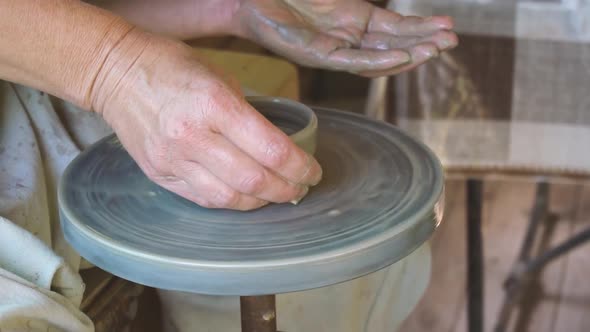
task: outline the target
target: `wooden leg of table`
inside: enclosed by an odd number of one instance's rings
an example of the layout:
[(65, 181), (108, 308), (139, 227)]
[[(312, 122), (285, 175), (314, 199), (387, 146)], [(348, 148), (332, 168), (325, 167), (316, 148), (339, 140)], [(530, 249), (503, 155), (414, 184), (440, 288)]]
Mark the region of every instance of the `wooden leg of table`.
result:
[(484, 266), (483, 257), (482, 216), (483, 192), (483, 181), (479, 179), (469, 179), (467, 182), (467, 252), (467, 314), (468, 332), (483, 332), (484, 310), (484, 295), (483, 291), (484, 285), (484, 278), (483, 274)]
[(265, 295), (263, 296), (244, 296), (240, 297), (241, 321), (242, 332), (277, 332), (275, 295)]
[(514, 263), (508, 276), (504, 283), (504, 288), (505, 294), (494, 329), (495, 332), (503, 332), (507, 330), (510, 322), (512, 313), (520, 301), (522, 296), (531, 280), (532, 274), (528, 273), (526, 268), (531, 259), (534, 250), (533, 246), (538, 236), (540, 225), (547, 220), (549, 203), (549, 184), (545, 182), (539, 182), (537, 186), (534, 203), (525, 235), (516, 262)]

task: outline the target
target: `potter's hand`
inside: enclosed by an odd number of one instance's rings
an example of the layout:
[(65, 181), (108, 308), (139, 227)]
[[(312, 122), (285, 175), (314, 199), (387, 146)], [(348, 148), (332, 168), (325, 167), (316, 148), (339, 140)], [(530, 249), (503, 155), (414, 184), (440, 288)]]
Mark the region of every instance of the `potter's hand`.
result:
[(453, 24), (449, 17), (404, 17), (394, 12), (379, 8), (364, 0), (243, 0), (236, 14), (240, 34), (290, 59), (303, 65), (350, 72), (371, 77), (396, 74), (408, 70), (457, 45), (457, 36), (451, 31)]
[(293, 61), (306, 66), (346, 71), (372, 77), (397, 74), (409, 70), (447, 50), (457, 46), (457, 36), (452, 32), (453, 22), (449, 17), (438, 16), (426, 18), (406, 16), (377, 7), (365, 0), (193, 0), (177, 1), (153, 0), (86, 0), (118, 13), (144, 29), (177, 38), (189, 39), (212, 35), (223, 35), (230, 34), (247, 38)]
[(276, 128), (247, 103), (240, 94), (223, 80), (190, 49), (183, 44), (150, 36), (148, 40), (138, 37), (136, 41), (129, 42), (134, 36), (129, 36), (113, 54), (114, 59), (107, 61), (97, 80), (100, 86), (93, 105), (113, 127), (120, 140), (148, 177), (158, 184), (204, 207), (246, 210), (258, 208), (270, 202), (287, 202), (300, 199), (307, 191), (307, 187), (320, 181), (321, 169), (317, 162), (294, 144), (283, 132)]

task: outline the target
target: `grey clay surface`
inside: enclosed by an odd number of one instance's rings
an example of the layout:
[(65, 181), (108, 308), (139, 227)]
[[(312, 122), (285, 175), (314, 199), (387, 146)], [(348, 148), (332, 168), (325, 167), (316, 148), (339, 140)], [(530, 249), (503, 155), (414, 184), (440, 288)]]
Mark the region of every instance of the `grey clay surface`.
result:
[(392, 126), (349, 113), (314, 107), (318, 120), (317, 148), (315, 154), (324, 171), (324, 178), (299, 205), (283, 204), (271, 205), (252, 212), (205, 209), (159, 187), (147, 179), (114, 136), (107, 137), (79, 155), (69, 166), (61, 179), (59, 197), (62, 226), (67, 240), (88, 260), (103, 269), (128, 280), (159, 288), (217, 295), (254, 295), (304, 290), (339, 283), (376, 271), (401, 259), (423, 244), (432, 234), (442, 217), (443, 175), (440, 163), (427, 148)]
[(317, 117), (312, 109), (305, 105), (288, 99), (271, 97), (248, 97), (248, 102), (275, 125), (288, 135), (289, 135), (292, 141), (309, 154), (315, 155), (318, 123)]

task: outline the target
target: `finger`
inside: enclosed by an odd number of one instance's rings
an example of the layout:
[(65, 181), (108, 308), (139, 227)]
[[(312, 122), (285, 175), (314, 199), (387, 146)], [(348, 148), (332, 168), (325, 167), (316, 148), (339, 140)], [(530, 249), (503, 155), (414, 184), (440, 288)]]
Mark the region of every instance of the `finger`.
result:
[(386, 70), (376, 71), (367, 71), (358, 73), (363, 76), (370, 77), (378, 77), (394, 75), (411, 70), (420, 65), (428, 61), (437, 56), (438, 56), (439, 52), (435, 44), (428, 43), (413, 46), (410, 52), (412, 55), (412, 60), (409, 64), (401, 66), (394, 68), (390, 68)]
[(441, 30), (452, 30), (454, 26), (453, 18), (446, 16), (434, 16), (425, 18), (416, 16), (403, 16), (389, 10), (378, 8), (376, 8), (371, 16), (367, 31), (370, 32), (381, 32), (393, 34), (400, 36), (422, 36), (431, 34), (436, 31)]
[[(208, 208), (222, 208), (245, 211), (258, 208), (268, 204), (268, 202), (257, 198), (240, 193), (235, 190), (224, 183), (210, 172), (204, 167), (196, 163), (192, 162), (183, 161), (175, 163), (174, 172), (177, 178), (181, 179), (184, 183), (188, 185), (188, 189), (195, 194), (187, 194), (198, 197), (197, 201), (199, 201), (201, 206)], [(181, 189), (184, 194), (187, 190), (186, 185), (182, 185)]]
[(409, 54), (403, 50), (390, 50), (384, 51), (368, 49), (353, 49), (349, 43), (345, 41), (326, 34), (318, 34), (311, 44), (310, 43), (304, 56), (307, 58), (303, 63), (309, 65), (328, 69), (355, 72), (366, 70), (382, 70), (397, 66), (409, 62), (410, 58)]
[(352, 72), (385, 70), (390, 68), (399, 66), (408, 63), (411, 59), (409, 53), (400, 49), (388, 50), (354, 49), (344, 48), (335, 50), (328, 55), (322, 62), (322, 65), (328, 67), (338, 70), (344, 70)]
[(289, 137), (269, 121), (245, 101), (235, 105), (226, 113), (226, 117), (216, 124), (220, 133), (238, 148), (246, 153), (259, 163), (289, 182), (305, 186), (316, 185), (322, 178), (322, 169), (315, 159), (293, 143)]
[(391, 49), (406, 49), (418, 44), (429, 43), (435, 44), (440, 51), (445, 51), (450, 49), (456, 47), (458, 43), (458, 39), (455, 33), (442, 30), (444, 31), (438, 31), (431, 35), (418, 37), (413, 36), (407, 37), (401, 37), (381, 32), (375, 32), (364, 34), (361, 44), (361, 48), (367, 48), (384, 50)]
[(179, 146), (176, 151), (185, 159), (195, 161), (194, 165), (205, 168), (216, 177), (237, 192), (271, 202), (280, 203), (300, 200), (307, 192), (309, 187), (288, 182), (264, 167), (221, 135), (212, 133), (202, 140), (203, 148), (192, 146)]

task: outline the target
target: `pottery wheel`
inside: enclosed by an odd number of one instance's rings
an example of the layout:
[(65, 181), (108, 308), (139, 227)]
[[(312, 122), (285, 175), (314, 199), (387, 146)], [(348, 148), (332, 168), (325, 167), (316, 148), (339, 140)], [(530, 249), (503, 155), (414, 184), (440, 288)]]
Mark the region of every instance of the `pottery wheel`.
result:
[(316, 156), (324, 171), (324, 179), (296, 206), (289, 204), (273, 204), (255, 211), (243, 212), (202, 208), (152, 183), (143, 173), (114, 136), (106, 137), (79, 155), (67, 168), (60, 183), (59, 198), (62, 227), (67, 240), (87, 260), (110, 273), (138, 283), (158, 288), (216, 295), (261, 295), (303, 290), (339, 283), (377, 271), (405, 257), (427, 240), (440, 222), (443, 187), (442, 167), (436, 157), (424, 146), (392, 126), (347, 112), (315, 108), (319, 123)]

